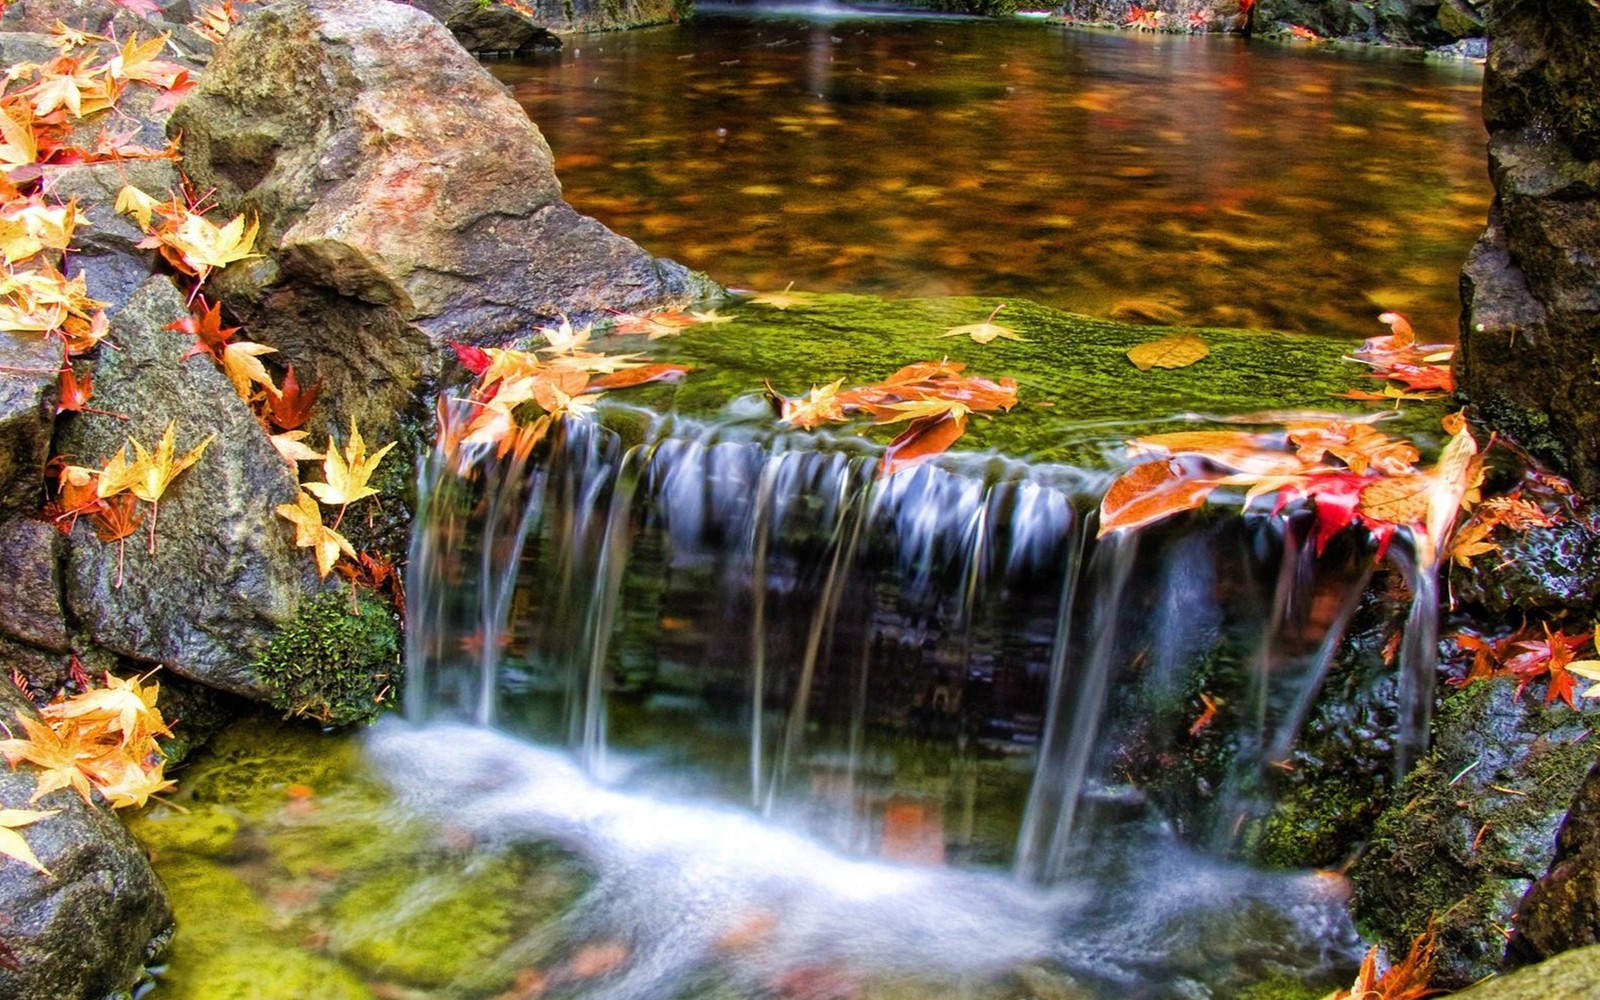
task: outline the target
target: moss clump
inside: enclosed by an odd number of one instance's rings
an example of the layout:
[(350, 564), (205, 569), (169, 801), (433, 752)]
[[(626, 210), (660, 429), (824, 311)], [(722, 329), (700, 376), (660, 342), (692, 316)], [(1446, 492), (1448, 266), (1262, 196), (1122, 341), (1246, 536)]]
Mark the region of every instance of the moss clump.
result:
[(255, 672), (276, 691), (272, 704), (293, 714), (336, 725), (370, 721), (391, 697), (400, 677), (400, 634), (394, 615), (386, 604), (365, 594), (358, 597), (354, 606), (346, 593), (324, 593), (306, 602), (295, 619), (283, 627), (254, 665)]
[(1237, 1000), (1319, 1000), (1328, 994), (1327, 990), (1311, 986), (1300, 981), (1280, 974), (1275, 974), (1241, 990), (1236, 996)]

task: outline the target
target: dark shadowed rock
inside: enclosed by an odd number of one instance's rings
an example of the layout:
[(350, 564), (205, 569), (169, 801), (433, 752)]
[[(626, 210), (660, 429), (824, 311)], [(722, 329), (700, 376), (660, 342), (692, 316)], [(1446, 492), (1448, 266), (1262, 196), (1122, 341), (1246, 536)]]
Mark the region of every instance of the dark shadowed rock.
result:
[(1514, 934), (1506, 952), (1509, 962), (1519, 965), (1533, 963), (1567, 950), (1600, 943), (1600, 763), (1591, 768), (1556, 836), (1554, 861), (1546, 874), (1529, 889), (1517, 912)]
[(53, 430), (59, 368), (63, 363), (63, 350), (59, 341), (8, 334), (0, 336), (0, 519), (38, 512), (43, 503), (42, 480)]
[(183, 298), (166, 278), (150, 278), (113, 320), (111, 336), (122, 349), (103, 351), (94, 366), (96, 402), (104, 408), (131, 416), (127, 423), (94, 414), (78, 414), (66, 424), (60, 438), (61, 450), (83, 464), (102, 465), (131, 434), (153, 450), (170, 421), (175, 421), (177, 450), (180, 456), (210, 434), (218, 436), (199, 462), (174, 480), (161, 501), (157, 518), (157, 552), (149, 554), (144, 529), (127, 540), (123, 586), (117, 588), (118, 548), (98, 541), (83, 523), (72, 535), (67, 572), (67, 597), (71, 613), (96, 644), (142, 662), (161, 662), (180, 674), (227, 691), (258, 697), (267, 693), (249, 667), (255, 655), (268, 644), (276, 626), (292, 616), (312, 581), (310, 561), (292, 547), (293, 532), (274, 514), (277, 504), (294, 502), (297, 481), (268, 441), (263, 429), (213, 362), (204, 356), (180, 360), (194, 339), (162, 328), (187, 314)]
[(517, 52), (535, 48), (559, 45), (558, 41), (538, 22), (531, 17), (502, 3), (483, 3), (478, 0), (403, 0), (409, 4), (433, 16), (448, 28), (464, 48), (470, 52)]
[[(151, 949), (169, 930), (172, 918), (164, 889), (137, 843), (107, 808), (88, 805), (72, 790), (57, 790), (31, 806), (28, 801), (36, 788), (37, 769), (23, 763), (17, 771), (0, 765), (0, 809), (57, 809), (61, 812), (18, 829), (51, 877), (9, 858), (0, 861), (0, 938), (15, 961), (15, 971), (0, 965), (0, 995), (10, 1000), (97, 1000), (133, 986)], [(10, 723), (19, 713), (33, 710), (9, 683), (0, 686), (0, 716)]]
[(578, 32), (612, 30), (678, 21), (693, 14), (693, 0), (528, 0), (527, 6), (533, 9), (535, 21), (556, 32)]
[(1600, 505), (1591, 502), (1579, 507), (1558, 525), (1511, 533), (1496, 541), (1500, 550), (1492, 556), (1475, 560), (1469, 568), (1454, 567), (1451, 571), (1452, 593), (1458, 603), (1477, 604), (1499, 616), (1513, 611), (1572, 612), (1592, 616), (1600, 607)]
[(1490, 169), (1496, 192), (1488, 229), (1474, 249), (1461, 277), (1465, 304), (1457, 380), (1483, 419), (1562, 468), (1585, 493), (1600, 490), (1600, 45), (1600, 8), (1585, 0), (1508, 0), (1495, 3), (1489, 22), (1491, 49), (1484, 88), (1484, 115), (1490, 134)]
[(548, 146), (517, 103), (430, 16), (404, 4), (346, 0), (287, 0), (253, 15), (227, 38), (201, 82), (175, 113), (170, 126), (184, 135), (185, 168), (200, 189), (214, 188), (224, 208), (260, 216), (268, 264), (235, 269), (221, 287), (254, 339), (277, 347), (304, 377), (328, 377), (323, 411), (353, 416), (378, 433), (387, 432), (438, 370), (450, 339), (497, 343), (566, 312), (575, 318), (689, 302), (710, 292), (710, 283), (672, 262), (658, 260), (562, 203)]
[(74, 233), (74, 252), (69, 261), (73, 274), (84, 274), (90, 296), (118, 309), (153, 272), (156, 262), (156, 251), (136, 248), (145, 235), (133, 219), (114, 210), (117, 194), (128, 183), (162, 200), (178, 185), (179, 177), (176, 165), (168, 161), (130, 160), (118, 163), (98, 163), (44, 168), (43, 186), (59, 201), (75, 200), (87, 224)]
[(1600, 996), (1600, 946), (1592, 946), (1563, 953), (1539, 964), (1508, 975), (1494, 978), (1453, 995), (1458, 1000), (1574, 1000)]
[(61, 535), (54, 527), (41, 521), (29, 519), (17, 519), (0, 524), (0, 610), (0, 633), (44, 649), (60, 652), (67, 651), (68, 641), (61, 601), (61, 581), (59, 559)]
[(1542, 705), (1531, 690), (1518, 700), (1510, 677), (1475, 683), (1447, 698), (1435, 726), (1436, 747), (1405, 780), (1373, 829), (1368, 849), (1351, 871), (1354, 888), (1352, 909), (1358, 925), (1399, 954), (1437, 917), (1440, 967), (1434, 985), (1458, 989), (1499, 970), (1506, 942), (1497, 928), (1508, 924), (1527, 888), (1547, 870), (1553, 857), (1556, 830), (1595, 755), (1589, 731), (1600, 722), (1600, 710), (1575, 711), (1564, 704)]

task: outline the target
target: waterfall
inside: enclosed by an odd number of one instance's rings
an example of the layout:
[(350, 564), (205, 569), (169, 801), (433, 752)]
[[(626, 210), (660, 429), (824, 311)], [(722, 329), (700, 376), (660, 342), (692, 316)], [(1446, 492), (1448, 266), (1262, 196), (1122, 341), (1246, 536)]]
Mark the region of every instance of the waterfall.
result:
[[(1102, 476), (1071, 468), (1014, 463), (988, 455), (955, 456), (879, 480), (875, 455), (850, 438), (795, 438), (777, 433), (634, 414), (628, 442), (598, 422), (562, 421), (531, 455), (470, 448), (426, 459), (410, 566), (407, 712), (414, 721), (462, 721), (565, 747), (600, 781), (623, 775), (664, 788), (746, 803), (762, 815), (857, 852), (961, 860), (1011, 869), (1026, 880), (1053, 884), (1070, 878), (1107, 828), (1156, 820), (1176, 796), (1194, 807), (1178, 824), (1196, 841), (1231, 850), (1245, 821), (1271, 808), (1264, 775), (1292, 753), (1373, 571), (1367, 546), (1343, 558), (1319, 558), (1292, 518), (1201, 512), (1127, 536), (1090, 537)], [(1415, 597), (1401, 657), (1401, 767), (1425, 742), (1437, 627), (1429, 574), (1405, 569)], [(1218, 726), (1216, 770), (1190, 780), (1170, 767), (1185, 732)]]

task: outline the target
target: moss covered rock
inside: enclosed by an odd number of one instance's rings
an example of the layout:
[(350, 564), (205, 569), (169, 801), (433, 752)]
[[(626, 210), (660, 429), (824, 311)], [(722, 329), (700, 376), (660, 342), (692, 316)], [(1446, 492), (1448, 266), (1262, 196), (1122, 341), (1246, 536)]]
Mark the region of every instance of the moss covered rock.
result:
[(1600, 720), (1600, 710), (1575, 711), (1560, 703), (1547, 707), (1530, 697), (1517, 700), (1511, 678), (1475, 683), (1447, 699), (1435, 727), (1437, 746), (1406, 779), (1375, 827), (1369, 849), (1351, 872), (1354, 884), (1353, 910), (1358, 924), (1394, 950), (1402, 951), (1434, 918), (1439, 922), (1440, 962), (1436, 985), (1458, 988), (1499, 970), (1506, 941), (1499, 928), (1507, 926), (1526, 889), (1550, 866), (1556, 830), (1594, 758), (1594, 746), (1585, 739)]

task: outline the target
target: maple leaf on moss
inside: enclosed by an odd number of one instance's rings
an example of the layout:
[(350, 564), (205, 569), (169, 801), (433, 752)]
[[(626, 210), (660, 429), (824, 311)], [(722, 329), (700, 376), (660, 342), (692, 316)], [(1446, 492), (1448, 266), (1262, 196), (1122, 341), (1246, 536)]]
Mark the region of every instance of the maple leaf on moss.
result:
[(342, 553), (353, 559), (358, 557), (353, 547), (345, 537), (335, 530), (323, 524), (317, 500), (303, 490), (299, 495), (295, 504), (281, 504), (276, 509), (276, 513), (296, 525), (296, 547), (313, 548), (321, 578), (326, 577)]
[(1513, 645), (1519, 652), (1505, 660), (1504, 667), (1518, 679), (1517, 696), (1534, 680), (1548, 673), (1549, 679), (1544, 701), (1548, 704), (1559, 697), (1575, 708), (1574, 675), (1567, 669), (1577, 658), (1577, 651), (1590, 640), (1592, 633), (1586, 633), (1568, 636), (1560, 629), (1553, 631), (1544, 623), (1544, 638), (1517, 641)]
[(40, 811), (15, 809), (0, 809), (0, 853), (26, 864), (44, 875), (54, 877), (40, 862), (24, 838), (16, 832), (16, 828), (28, 825), (56, 814), (59, 810)]
[(814, 293), (792, 291), (795, 282), (789, 282), (781, 292), (755, 293), (749, 299), (750, 303), (768, 305), (780, 310), (785, 310), (795, 307), (810, 304), (814, 297)]
[(1022, 342), (1026, 341), (1013, 328), (993, 322), (1006, 303), (999, 303), (985, 319), (977, 323), (957, 326), (949, 328), (939, 335), (943, 338), (966, 336), (980, 345), (986, 345), (998, 338)]

